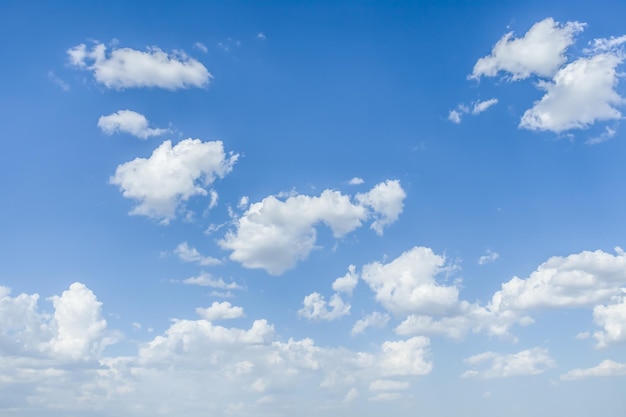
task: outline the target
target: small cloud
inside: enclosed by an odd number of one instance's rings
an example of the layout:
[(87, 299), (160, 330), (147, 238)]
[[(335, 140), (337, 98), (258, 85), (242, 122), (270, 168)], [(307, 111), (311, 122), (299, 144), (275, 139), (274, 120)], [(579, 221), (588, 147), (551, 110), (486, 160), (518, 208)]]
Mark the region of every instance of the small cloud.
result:
[(183, 242), (178, 245), (174, 251), (177, 256), (182, 260), (186, 262), (196, 263), (203, 266), (211, 266), (220, 264), (223, 262), (219, 259), (208, 256), (204, 256), (199, 253), (195, 248), (189, 246), (187, 242)]
[(121, 110), (117, 112), (106, 116), (99, 117), (97, 126), (106, 134), (110, 136), (116, 133), (127, 133), (131, 135), (144, 140), (154, 136), (159, 136), (170, 132), (170, 129), (158, 128), (149, 128), (149, 122), (145, 116), (134, 111), (128, 110)]
[(613, 129), (607, 126), (606, 126), (604, 132), (598, 136), (588, 139), (585, 143), (588, 145), (594, 145), (602, 143), (614, 137), (616, 133), (616, 129)]
[(200, 42), (196, 42), (194, 45), (194, 47), (204, 53), (206, 53), (208, 52), (208, 48), (202, 43)]
[(66, 92), (70, 90), (70, 85), (65, 82), (58, 77), (53, 71), (49, 71), (48, 73), (48, 77), (64, 91)]
[(459, 124), (461, 121), (461, 114), (459, 111), (455, 110), (451, 110), (449, 113), (448, 120), (456, 124)]
[(582, 340), (590, 338), (591, 336), (590, 332), (580, 332), (582, 333), (578, 333), (575, 338), (579, 340)]
[(491, 99), (482, 101), (478, 101), (474, 103), (474, 106), (472, 112), (473, 115), (477, 115), (483, 112), (489, 108), (490, 107), (498, 103), (498, 99), (494, 98)]
[(362, 178), (358, 177), (353, 177), (348, 183), (351, 185), (359, 185), (364, 183), (364, 181)]
[(485, 265), (485, 264), (493, 262), (499, 258), (499, 254), (493, 251), (489, 250), (487, 250), (485, 255), (481, 256), (478, 260), (478, 264), (481, 265)]
[(242, 287), (235, 282), (227, 283), (221, 278), (217, 279), (213, 278), (210, 274), (203, 272), (199, 276), (187, 278), (182, 281), (183, 284), (191, 285), (195, 285), (209, 287), (217, 289), (230, 290), (242, 289)]
[(262, 32), (259, 32), (256, 37), (259, 39), (264, 40), (266, 39), (266, 35)]

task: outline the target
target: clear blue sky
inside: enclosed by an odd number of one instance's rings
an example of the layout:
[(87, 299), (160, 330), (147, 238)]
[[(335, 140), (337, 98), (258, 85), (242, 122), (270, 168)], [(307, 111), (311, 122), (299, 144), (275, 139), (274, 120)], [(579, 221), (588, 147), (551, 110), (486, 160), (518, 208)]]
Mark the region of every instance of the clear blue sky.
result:
[(626, 4), (617, 1), (583, 2), (265, 2), (125, 1), (59, 2), (3, 1), (0, 7), (2, 150), (0, 157), (0, 411), (3, 416), (330, 416), (394, 414), (400, 416), (622, 416), (626, 401), (626, 234), (624, 185), (626, 140), (621, 122), (625, 108)]

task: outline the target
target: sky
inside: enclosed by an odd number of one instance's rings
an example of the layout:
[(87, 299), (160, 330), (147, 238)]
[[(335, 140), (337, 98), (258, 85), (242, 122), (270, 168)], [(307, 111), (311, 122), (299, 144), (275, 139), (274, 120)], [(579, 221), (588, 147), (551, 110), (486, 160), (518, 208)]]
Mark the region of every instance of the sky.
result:
[(282, 416), (462, 416), (622, 416), (626, 401), (626, 196), (624, 192), (626, 35), (624, 2), (493, 1), (381, 2), (317, 1), (44, 2), (4, 0), (0, 5), (2, 150), (0, 164), (0, 414), (7, 417)]

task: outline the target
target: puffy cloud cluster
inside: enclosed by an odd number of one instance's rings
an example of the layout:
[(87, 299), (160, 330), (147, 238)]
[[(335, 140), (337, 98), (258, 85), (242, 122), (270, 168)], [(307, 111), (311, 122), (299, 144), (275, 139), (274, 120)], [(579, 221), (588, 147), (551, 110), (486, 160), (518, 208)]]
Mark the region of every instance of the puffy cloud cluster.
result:
[(243, 215), (237, 219), (235, 231), (229, 231), (219, 243), (221, 247), (232, 251), (230, 259), (239, 262), (246, 268), (261, 268), (273, 275), (278, 275), (295, 266), (298, 261), (306, 259), (315, 246), (317, 233), (315, 226), (320, 223), (327, 225), (332, 231), (335, 238), (340, 238), (358, 228), (369, 218), (374, 218), (371, 226), (378, 234), (382, 234), (383, 228), (396, 221), (403, 208), (403, 201), (406, 195), (398, 180), (389, 180), (377, 185), (367, 193), (357, 194), (354, 203), (349, 196), (333, 190), (324, 190), (319, 196), (293, 195), (284, 200), (271, 196), (250, 205)]
[(176, 216), (176, 212), (189, 198), (199, 195), (204, 196), (208, 195), (207, 188), (217, 177), (222, 178), (231, 171), (238, 158), (237, 154), (226, 154), (221, 141), (202, 142), (198, 139), (185, 139), (173, 146), (171, 141), (167, 140), (154, 150), (150, 158), (137, 158), (132, 161), (119, 165), (109, 182), (119, 187), (124, 197), (136, 200), (138, 204), (133, 208), (130, 214), (147, 216), (161, 221), (166, 224)]
[(141, 139), (146, 139), (153, 136), (159, 136), (169, 132), (169, 129), (159, 128), (150, 128), (147, 118), (143, 115), (134, 111), (128, 110), (121, 110), (112, 114), (105, 116), (101, 116), (98, 121), (98, 126), (105, 134), (110, 135), (121, 132), (130, 134)]
[(186, 242), (182, 242), (175, 248), (174, 252), (182, 261), (196, 263), (203, 266), (208, 266), (217, 265), (223, 262), (219, 259), (208, 256), (202, 256), (196, 248), (192, 247)]
[[(558, 23), (550, 17), (533, 25), (522, 38), (514, 38), (512, 32), (506, 34), (497, 42), (490, 55), (479, 59), (476, 63), (473, 71), (469, 78), (494, 77), (503, 72), (512, 81), (524, 79), (534, 75), (541, 79), (535, 84), (545, 92), (544, 96), (522, 115), (519, 127), (531, 130), (545, 130), (558, 133), (574, 129), (584, 129), (600, 121), (621, 119), (622, 115), (618, 108), (624, 104), (624, 100), (616, 90), (619, 79), (618, 66), (624, 62), (624, 55), (620, 48), (626, 41), (626, 36), (594, 40), (589, 48), (585, 49), (586, 56), (581, 56), (568, 63), (565, 52), (574, 42), (575, 35), (584, 29), (585, 24), (577, 22)], [(457, 110), (450, 113), (450, 121), (460, 122), (460, 114)]]
[(504, 355), (492, 352), (487, 352), (475, 355), (465, 359), (465, 363), (472, 367), (483, 364), (487, 365), (483, 370), (469, 370), (463, 373), (462, 377), (467, 378), (471, 377), (488, 378), (503, 378), (507, 377), (537, 375), (542, 373), (556, 365), (555, 361), (551, 358), (547, 349), (541, 348), (535, 348), (524, 350), (514, 354)]
[(193, 87), (203, 87), (207, 85), (212, 77), (204, 65), (180, 51), (175, 51), (169, 54), (156, 47), (151, 47), (145, 52), (127, 48), (114, 48), (107, 54), (107, 48), (103, 43), (98, 43), (89, 48), (84, 44), (80, 44), (67, 51), (72, 65), (80, 69), (92, 71), (96, 81), (108, 88), (119, 90), (129, 88), (154, 87), (172, 90)]

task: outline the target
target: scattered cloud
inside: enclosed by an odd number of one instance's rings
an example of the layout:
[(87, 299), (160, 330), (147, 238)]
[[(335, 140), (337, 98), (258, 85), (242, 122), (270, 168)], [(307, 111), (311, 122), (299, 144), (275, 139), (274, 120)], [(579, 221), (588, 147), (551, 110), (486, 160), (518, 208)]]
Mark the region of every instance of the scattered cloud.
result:
[(364, 183), (364, 180), (362, 178), (358, 177), (353, 177), (349, 182), (350, 185), (359, 185)]
[(335, 238), (340, 238), (360, 227), (363, 221), (373, 216), (372, 228), (378, 234), (382, 234), (383, 228), (394, 222), (402, 210), (405, 194), (397, 180), (378, 184), (369, 193), (357, 194), (355, 204), (350, 197), (334, 190), (324, 190), (318, 197), (291, 193), (284, 201), (274, 196), (266, 197), (260, 202), (250, 204), (245, 213), (235, 221), (235, 230), (227, 232), (225, 236), (219, 243), (221, 247), (232, 251), (230, 259), (239, 262), (246, 268), (261, 268), (273, 275), (278, 275), (295, 266), (298, 261), (304, 260), (315, 247), (317, 233), (315, 226), (319, 223), (324, 223), (331, 229)]
[(228, 290), (233, 290), (242, 289), (243, 287), (234, 282), (227, 283), (221, 278), (217, 279), (213, 278), (210, 274), (203, 272), (201, 274), (195, 277), (191, 277), (183, 280), (182, 282), (183, 284), (203, 286), (217, 289)]
[(56, 75), (53, 71), (49, 71), (48, 74), (48, 78), (50, 79), (57, 85), (65, 92), (70, 91), (70, 85), (68, 84)]
[(485, 255), (482, 255), (478, 260), (478, 264), (481, 265), (485, 265), (485, 264), (493, 262), (499, 258), (499, 254), (493, 251), (489, 250), (487, 250)]
[(176, 248), (174, 252), (180, 259), (186, 262), (196, 263), (202, 266), (209, 266), (221, 264), (223, 262), (219, 259), (208, 256), (204, 256), (199, 253), (195, 248), (189, 246), (187, 242), (182, 242)]
[(324, 296), (316, 292), (314, 292), (304, 297), (303, 306), (298, 312), (299, 316), (312, 320), (322, 320), (331, 321), (343, 316), (350, 314), (351, 305), (344, 303), (339, 294), (333, 294), (327, 303)]
[(204, 53), (208, 53), (208, 49), (204, 44), (200, 42), (196, 42), (193, 47), (199, 50)]
[(128, 110), (121, 110), (107, 116), (101, 116), (98, 121), (98, 126), (105, 134), (110, 135), (117, 133), (127, 133), (144, 140), (154, 136), (160, 136), (171, 131), (165, 128), (149, 128), (149, 122), (145, 116), (134, 111)]
[(386, 313), (374, 312), (367, 315), (362, 319), (358, 320), (354, 325), (351, 331), (351, 335), (355, 335), (359, 334), (363, 332), (369, 327), (379, 328), (384, 328), (390, 320), (390, 316)]
[(198, 139), (186, 139), (173, 146), (171, 141), (167, 140), (154, 150), (150, 158), (138, 158), (118, 166), (109, 183), (119, 186), (124, 197), (136, 200), (138, 204), (131, 210), (130, 215), (143, 215), (160, 220), (164, 225), (176, 217), (176, 211), (183, 208), (183, 204), (190, 198), (197, 195), (206, 196), (208, 193), (206, 187), (213, 183), (216, 177), (222, 178), (231, 171), (238, 158), (237, 154), (226, 155), (221, 141), (203, 142)]
[(266, 35), (262, 32), (259, 32), (256, 37), (259, 39), (264, 40), (266, 39)]
[(479, 59), (476, 63), (472, 73), (468, 78), (473, 79), (479, 79), (484, 76), (489, 77), (497, 76), (501, 72), (507, 73), (512, 81), (525, 79), (533, 75), (551, 77), (566, 60), (565, 52), (574, 42), (574, 36), (583, 30), (585, 25), (578, 22), (569, 22), (562, 24), (551, 18), (547, 18), (534, 24), (522, 38), (515, 38), (513, 32), (509, 32), (498, 41), (489, 55)]
[(419, 336), (404, 340), (383, 342), (382, 353), (379, 364), (381, 370), (381, 374), (385, 376), (419, 376), (429, 374), (433, 368), (433, 364), (427, 359), (430, 355), (430, 340), (426, 337)]
[(449, 113), (448, 120), (449, 120), (454, 123), (457, 124), (461, 123), (462, 119), (462, 111), (458, 110), (451, 110)]
[(200, 308), (200, 307), (196, 309), (197, 314), (207, 321), (211, 321), (229, 319), (234, 319), (244, 317), (244, 312), (243, 307), (233, 306), (228, 302), (213, 302), (211, 306), (206, 308)]
[(578, 368), (561, 375), (560, 379), (566, 381), (577, 380), (592, 377), (611, 377), (626, 376), (626, 364), (617, 362), (612, 360), (603, 360), (601, 363), (594, 367), (585, 369)]
[(409, 383), (405, 381), (383, 380), (374, 380), (369, 385), (369, 391), (395, 391), (404, 390), (410, 387)]
[(169, 90), (174, 90), (193, 87), (203, 87), (207, 86), (212, 77), (204, 65), (179, 50), (168, 54), (157, 47), (149, 47), (146, 52), (127, 48), (114, 48), (107, 54), (107, 47), (101, 43), (97, 43), (90, 48), (84, 44), (80, 44), (67, 50), (71, 65), (79, 69), (93, 72), (95, 80), (107, 88), (120, 90), (128, 88), (161, 88)]
[(498, 103), (498, 99), (494, 98), (486, 100), (475, 102), (471, 112), (473, 115), (477, 115), (485, 111), (492, 106)]
[[(602, 348), (614, 343), (622, 343), (626, 342), (626, 296), (622, 297), (615, 297), (615, 303), (608, 305), (596, 305), (593, 310), (594, 322), (604, 330), (596, 332), (593, 336), (598, 342), (598, 347)], [(626, 293), (626, 288), (621, 290)]]
[(354, 289), (358, 283), (358, 276), (356, 272), (356, 268), (353, 264), (348, 267), (348, 272), (342, 277), (337, 278), (332, 285), (332, 289), (337, 292), (343, 292), (351, 295)]
[(555, 366), (555, 361), (550, 357), (547, 349), (541, 348), (535, 348), (524, 350), (514, 354), (504, 355), (492, 352), (487, 352), (472, 356), (464, 360), (466, 364), (472, 367), (483, 364), (488, 366), (482, 370), (469, 370), (463, 373), (462, 377), (467, 378), (471, 378), (475, 377), (488, 379), (489, 378), (503, 378), (521, 376), (538, 375)]
[(476, 116), (498, 103), (498, 99), (494, 98), (482, 101), (478, 100), (473, 102), (471, 108), (466, 105), (462, 103), (457, 106), (457, 108), (450, 111), (448, 116), (448, 120), (456, 124), (462, 123), (461, 122), (464, 114), (470, 114)]
[(605, 126), (605, 131), (599, 135), (591, 138), (586, 141), (585, 143), (589, 145), (594, 145), (599, 144), (605, 142), (614, 137), (617, 132), (616, 129), (611, 128), (607, 126)]

